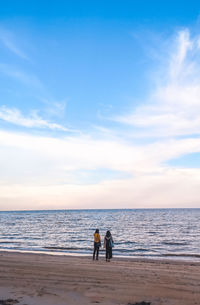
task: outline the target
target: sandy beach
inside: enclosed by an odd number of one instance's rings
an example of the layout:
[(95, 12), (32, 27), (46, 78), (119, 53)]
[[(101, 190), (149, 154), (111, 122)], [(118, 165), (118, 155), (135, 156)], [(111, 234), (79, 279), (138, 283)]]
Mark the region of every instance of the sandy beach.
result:
[(38, 254), (0, 252), (0, 304), (8, 304), (37, 305), (54, 304), (58, 305), (99, 304), (107, 305), (116, 304), (137, 304), (166, 305), (200, 305), (200, 263), (192, 262), (157, 260), (120, 259), (114, 258), (110, 263), (105, 261), (102, 256), (99, 261), (93, 261), (88, 257), (59, 256)]

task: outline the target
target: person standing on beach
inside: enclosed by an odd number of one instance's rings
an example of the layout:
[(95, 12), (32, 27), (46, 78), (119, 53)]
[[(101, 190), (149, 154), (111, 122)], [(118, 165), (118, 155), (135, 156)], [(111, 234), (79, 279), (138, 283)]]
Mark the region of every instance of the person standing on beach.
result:
[(106, 261), (108, 261), (109, 262), (112, 257), (112, 249), (114, 245), (113, 239), (111, 234), (109, 230), (106, 233), (104, 240), (104, 247), (106, 250)]
[(95, 260), (95, 253), (96, 255), (96, 260), (98, 260), (99, 252), (99, 247), (101, 247), (101, 238), (99, 233), (99, 229), (96, 229), (95, 233), (94, 234), (94, 247), (93, 256), (93, 260)]

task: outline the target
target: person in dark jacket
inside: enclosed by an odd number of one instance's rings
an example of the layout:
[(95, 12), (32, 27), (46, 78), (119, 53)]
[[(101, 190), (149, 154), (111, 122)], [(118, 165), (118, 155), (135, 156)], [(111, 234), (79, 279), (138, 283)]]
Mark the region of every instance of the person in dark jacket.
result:
[(106, 261), (108, 261), (109, 262), (112, 257), (112, 248), (114, 244), (112, 236), (109, 230), (106, 233), (104, 240), (104, 247), (106, 250)]
[(94, 247), (93, 256), (93, 260), (95, 260), (95, 253), (96, 255), (96, 260), (98, 260), (99, 252), (99, 247), (101, 247), (101, 238), (99, 233), (99, 229), (96, 229), (95, 233), (94, 234)]

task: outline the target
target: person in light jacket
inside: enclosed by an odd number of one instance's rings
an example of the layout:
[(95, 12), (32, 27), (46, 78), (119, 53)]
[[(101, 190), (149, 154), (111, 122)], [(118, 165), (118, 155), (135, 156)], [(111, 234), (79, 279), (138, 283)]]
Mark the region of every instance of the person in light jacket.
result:
[(104, 247), (106, 250), (106, 261), (108, 261), (109, 262), (112, 257), (112, 249), (114, 245), (113, 239), (111, 234), (109, 230), (106, 233), (104, 240)]

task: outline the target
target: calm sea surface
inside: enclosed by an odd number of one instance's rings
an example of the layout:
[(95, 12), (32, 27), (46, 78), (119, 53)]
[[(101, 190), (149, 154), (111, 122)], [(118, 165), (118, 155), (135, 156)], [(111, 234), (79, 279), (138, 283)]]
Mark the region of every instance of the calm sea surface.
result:
[[(26, 250), (68, 254), (91, 254), (93, 247), (93, 234), (95, 229), (99, 228), (103, 240), (106, 230), (110, 229), (115, 243), (114, 254), (116, 256), (146, 257), (159, 258), (166, 257), (171, 258), (175, 257), (200, 260), (200, 209), (178, 209), (144, 210), (92, 210), (50, 211), (0, 212), (0, 250), (8, 249), (18, 251)], [(104, 254), (102, 247), (102, 256)]]

